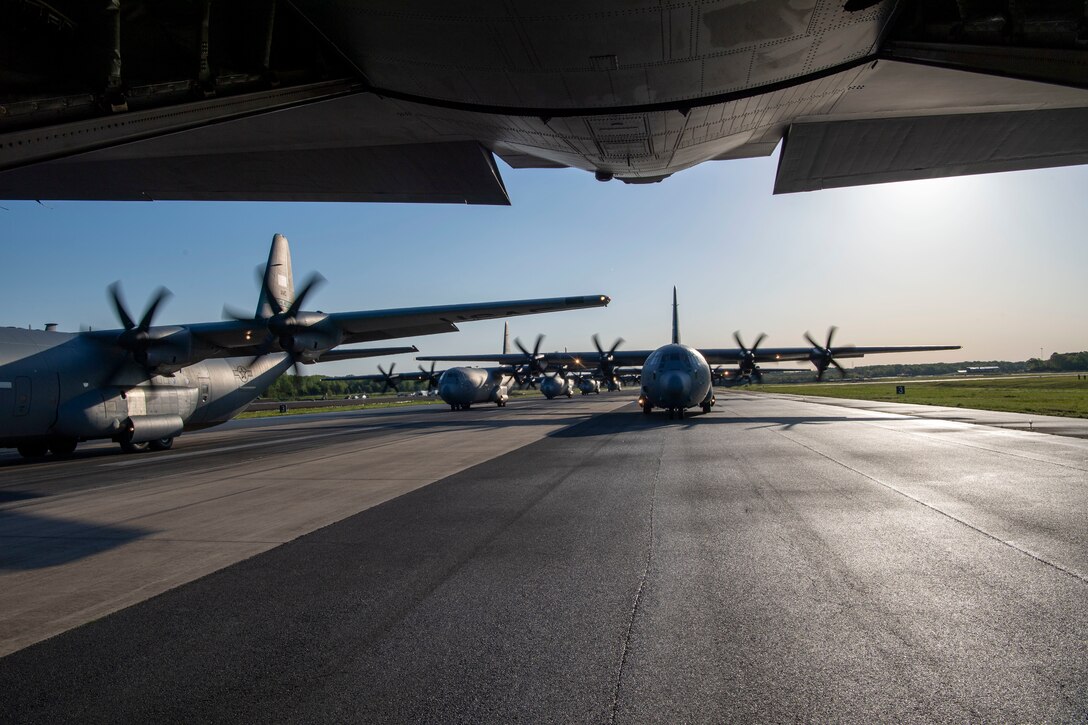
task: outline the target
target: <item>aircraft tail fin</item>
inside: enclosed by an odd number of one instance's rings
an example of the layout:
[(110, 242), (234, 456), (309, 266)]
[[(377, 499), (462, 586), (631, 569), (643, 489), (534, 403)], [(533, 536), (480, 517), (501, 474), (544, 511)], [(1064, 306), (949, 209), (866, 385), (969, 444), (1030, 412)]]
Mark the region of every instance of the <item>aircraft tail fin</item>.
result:
[(672, 332), (672, 344), (680, 344), (679, 319), (678, 314), (677, 293), (675, 285), (673, 291), (673, 309)]
[(502, 354), (508, 354), (510, 350), (509, 326), (508, 323), (504, 323), (504, 332), (502, 350)]
[(255, 316), (262, 319), (270, 317), (276, 312), (269, 300), (269, 294), (273, 295), (281, 311), (289, 308), (295, 297), (290, 251), (287, 238), (279, 234), (274, 234), (267, 263), (262, 274), (262, 285)]

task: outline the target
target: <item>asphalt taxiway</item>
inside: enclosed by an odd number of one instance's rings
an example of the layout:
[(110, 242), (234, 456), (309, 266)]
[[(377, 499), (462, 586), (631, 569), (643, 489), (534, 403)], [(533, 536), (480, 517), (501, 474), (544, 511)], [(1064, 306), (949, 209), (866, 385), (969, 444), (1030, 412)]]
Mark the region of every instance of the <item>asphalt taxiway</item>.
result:
[[(173, 560), (140, 550), (180, 517), (194, 533), (205, 530), (198, 558), (258, 542), (265, 548), (163, 592), (0, 658), (0, 720), (495, 721), (1081, 721), (1088, 717), (1088, 441), (809, 401), (725, 393), (716, 412), (679, 421), (642, 414), (622, 396), (526, 403), (461, 415), (438, 409), (301, 424), (278, 422), (284, 438), (261, 426), (225, 430), (154, 460), (111, 455), (0, 470), (2, 540), (25, 548), (0, 568), (1, 612), (23, 601), (5, 586), (21, 577), (24, 598), (62, 569), (108, 572), (124, 563), (169, 578)], [(303, 536), (276, 521), (313, 501)], [(461, 449), (512, 430), (514, 439), (470, 456)], [(112, 547), (65, 550), (68, 540), (96, 539), (122, 542)], [(457, 471), (436, 478), (416, 472), (450, 457)], [(369, 500), (371, 482), (408, 480)], [(123, 573), (101, 587), (122, 599)], [(43, 531), (59, 520), (62, 528), (52, 540)]]

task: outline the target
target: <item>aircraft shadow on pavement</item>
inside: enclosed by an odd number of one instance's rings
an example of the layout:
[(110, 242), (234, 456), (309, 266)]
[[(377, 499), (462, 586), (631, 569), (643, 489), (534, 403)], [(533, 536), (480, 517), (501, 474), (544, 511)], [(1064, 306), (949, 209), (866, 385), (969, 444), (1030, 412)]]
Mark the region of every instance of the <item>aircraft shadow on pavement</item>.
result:
[(0, 511), (0, 571), (24, 571), (45, 568), (65, 564), (103, 552), (147, 536), (155, 532), (138, 528), (73, 521), (45, 517), (14, 511)]

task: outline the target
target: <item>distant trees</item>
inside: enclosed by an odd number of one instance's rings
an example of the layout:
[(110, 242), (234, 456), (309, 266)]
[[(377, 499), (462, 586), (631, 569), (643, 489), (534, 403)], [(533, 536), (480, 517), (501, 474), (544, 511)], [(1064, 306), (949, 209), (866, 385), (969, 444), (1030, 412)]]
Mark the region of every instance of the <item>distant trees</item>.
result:
[(970, 361), (951, 363), (894, 364), (860, 366), (849, 369), (848, 373), (852, 377), (866, 378), (873, 377), (926, 376), (955, 374), (959, 371), (972, 367), (998, 367), (1001, 373), (1024, 372), (1028, 370), (1026, 361), (1017, 362), (993, 360), (989, 361)]
[[(270, 386), (264, 397), (275, 400), (292, 400), (322, 398), (339, 399), (351, 394), (376, 394), (384, 392), (382, 381), (323, 381), (322, 375), (298, 376), (288, 374), (280, 377)], [(426, 382), (410, 381), (400, 381), (397, 386), (404, 392), (412, 392), (425, 388)]]
[(1088, 371), (1088, 351), (1083, 352), (1065, 353), (1053, 353), (1047, 361), (1037, 358), (1029, 359), (1026, 364), (1029, 371), (1036, 372)]

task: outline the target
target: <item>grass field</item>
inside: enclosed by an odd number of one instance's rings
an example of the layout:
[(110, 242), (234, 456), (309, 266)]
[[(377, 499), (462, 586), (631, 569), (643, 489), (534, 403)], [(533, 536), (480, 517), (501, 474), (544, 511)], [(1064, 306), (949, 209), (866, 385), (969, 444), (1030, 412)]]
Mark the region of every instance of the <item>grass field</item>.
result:
[(357, 405), (347, 405), (293, 408), (282, 414), (276, 410), (268, 410), (243, 412), (235, 417), (240, 419), (278, 417), (328, 412), (345, 412), (366, 409), (400, 407), (408, 405), (415, 405), (442, 402), (440, 398), (428, 397), (430, 398), (406, 398), (393, 400), (361, 402)]
[[(1074, 374), (1031, 377), (997, 377), (969, 380), (915, 381), (909, 379), (876, 383), (872, 382), (812, 385), (799, 384), (754, 386), (750, 390), (757, 392), (768, 392), (879, 401), (922, 404), (1072, 417), (1088, 418), (1088, 376), (1080, 379)], [(905, 385), (905, 395), (896, 395), (896, 385)]]

